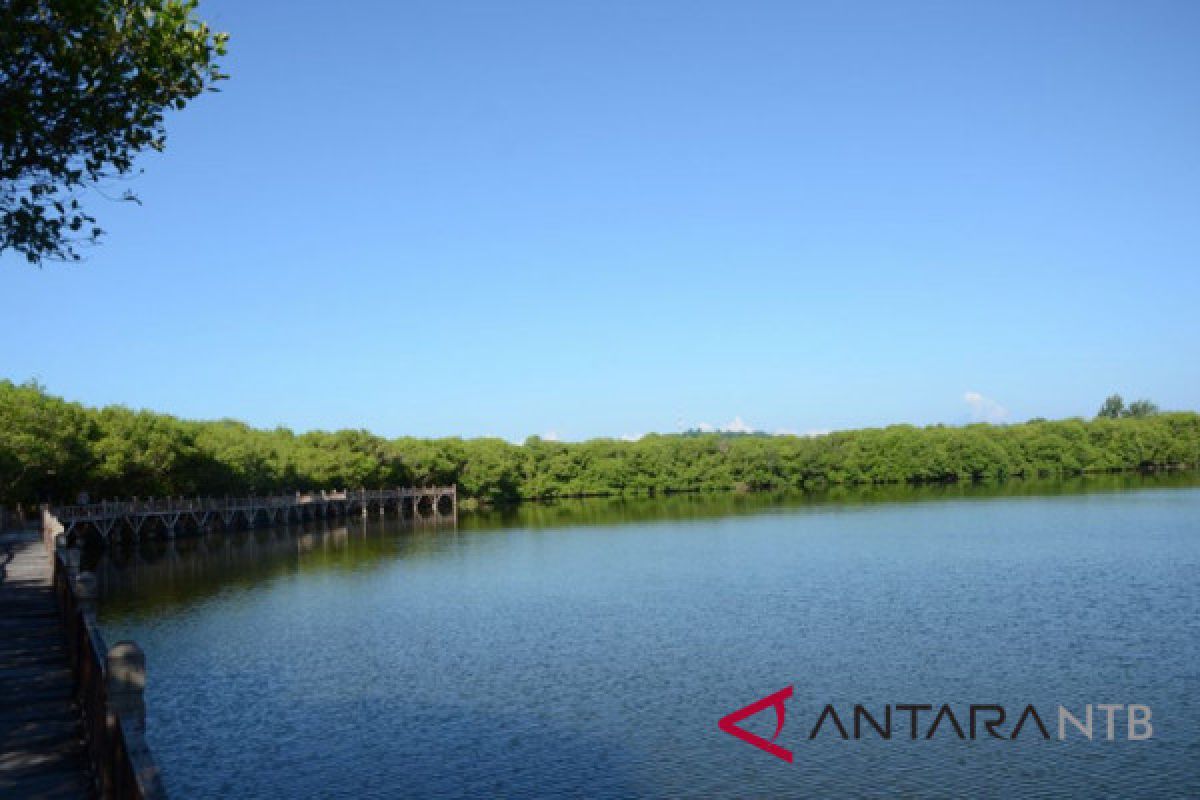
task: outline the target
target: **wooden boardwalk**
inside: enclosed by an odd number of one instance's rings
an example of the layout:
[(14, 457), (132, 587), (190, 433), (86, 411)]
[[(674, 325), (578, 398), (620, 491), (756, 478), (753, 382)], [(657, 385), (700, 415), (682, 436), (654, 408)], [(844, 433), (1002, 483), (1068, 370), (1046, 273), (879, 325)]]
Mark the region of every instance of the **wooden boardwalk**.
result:
[(38, 534), (0, 534), (0, 798), (84, 798), (93, 796), (79, 712), (73, 701), (74, 684), (64, 640), (64, 633), (52, 585), (52, 562)]
[(109, 649), (94, 622), (96, 576), (78, 571), (80, 541), (84, 535), (98, 535), (103, 542), (148, 534), (174, 538), (177, 531), (198, 533), (214, 529), (229, 530), (351, 515), (396, 514), (417, 521), (456, 520), (457, 488), (449, 487), (342, 490), (243, 498), (170, 498), (43, 508), (42, 533), (0, 533), (0, 798), (88, 798), (100, 795), (117, 798), (164, 798), (161, 776), (144, 741), (144, 655), (134, 642), (119, 642)]
[[(331, 490), (272, 496), (209, 498), (154, 498), (46, 508), (51, 517), (43, 522), (47, 537), (64, 532), (70, 538), (91, 532), (106, 543), (122, 539), (139, 540), (144, 534), (172, 538), (179, 532), (197, 533), (217, 529), (224, 531), (351, 515), (397, 514), (415, 521), (440, 521), (457, 517), (457, 486), (385, 489)], [(53, 546), (52, 539), (47, 538), (47, 547)]]

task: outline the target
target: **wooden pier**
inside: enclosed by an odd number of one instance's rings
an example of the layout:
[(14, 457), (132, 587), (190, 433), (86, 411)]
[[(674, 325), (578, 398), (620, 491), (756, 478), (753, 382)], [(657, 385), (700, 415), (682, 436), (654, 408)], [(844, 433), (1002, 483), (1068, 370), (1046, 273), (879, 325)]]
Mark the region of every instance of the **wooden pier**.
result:
[(4, 609), (0, 622), (0, 681), (6, 690), (0, 697), (0, 797), (78, 798), (95, 797), (105, 800), (166, 800), (160, 773), (146, 744), (144, 703), (145, 661), (139, 646), (127, 640), (108, 647), (96, 622), (97, 581), (94, 574), (78, 570), (80, 551), (66, 546), (65, 537), (56, 537), (55, 549), (48, 554), (36, 536), (0, 535), (0, 596)]
[(0, 736), (0, 797), (78, 798), (91, 796), (93, 789), (84, 740), (84, 731), (74, 692), (75, 685), (53, 585), (53, 565), (36, 534), (29, 536), (17, 533), (0, 535), (0, 649)]
[(72, 539), (92, 532), (106, 543), (152, 535), (173, 538), (180, 532), (197, 533), (219, 529), (225, 531), (337, 517), (393, 514), (419, 522), (439, 522), (457, 517), (457, 486), (446, 487), (340, 490), (233, 498), (153, 498), (53, 507), (48, 509), (56, 523), (47, 527), (46, 536), (63, 533)]
[(41, 541), (36, 533), (0, 534), (0, 682), (6, 691), (0, 694), (0, 797), (94, 797), (139, 800), (164, 800), (165, 789), (144, 738), (145, 658), (135, 642), (106, 645), (95, 620), (98, 582), (94, 573), (80, 571), (80, 544), (91, 535), (107, 543), (153, 535), (173, 539), (177, 533), (241, 529), (339, 517), (395, 514), (419, 522), (439, 523), (457, 518), (457, 488), (437, 487), (324, 491), (260, 497), (140, 499), (43, 508)]

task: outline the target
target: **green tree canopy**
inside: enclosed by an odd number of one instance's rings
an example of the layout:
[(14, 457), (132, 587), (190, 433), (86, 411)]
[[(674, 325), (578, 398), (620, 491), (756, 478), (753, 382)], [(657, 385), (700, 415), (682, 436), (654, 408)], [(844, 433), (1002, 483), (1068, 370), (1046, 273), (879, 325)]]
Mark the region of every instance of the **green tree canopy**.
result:
[(1129, 404), (1123, 416), (1138, 418), (1154, 416), (1159, 413), (1159, 409), (1156, 404), (1146, 399), (1140, 399)]
[(1122, 397), (1118, 394), (1113, 394), (1106, 399), (1097, 413), (1097, 417), (1116, 419), (1123, 415), (1125, 411), (1125, 405)]
[[(196, 0), (0, 0), (0, 253), (10, 248), (36, 265), (45, 260), (79, 260), (79, 244), (98, 239), (102, 231), (80, 201), (80, 192), (102, 181), (130, 174), (138, 152), (165, 148), (164, 110), (179, 108), (224, 77), (215, 62), (225, 51), (227, 34), (213, 32), (195, 16)], [(137, 199), (126, 191), (124, 199)]]
[(231, 420), (201, 422), (119, 407), (92, 409), (49, 395), (37, 384), (16, 385), (0, 379), (0, 505), (41, 500), (70, 501), (80, 489), (97, 498), (265, 493), (320, 488), (349, 488), (458, 483), (461, 497), (496, 503), (532, 498), (768, 489), (800, 489), (855, 484), (938, 483), (1200, 466), (1200, 414), (1184, 412), (1152, 413), (1153, 402), (1116, 418), (1045, 420), (1025, 424), (871, 428), (810, 437), (709, 434), (647, 435), (635, 441), (600, 439), (583, 442), (560, 442), (531, 437), (521, 446), (496, 438), (388, 439), (360, 430), (293, 432), (285, 428), (262, 430)]
[(1127, 407), (1119, 394), (1115, 394), (1108, 397), (1098, 412), (1096, 417), (1113, 419), (1122, 418), (1142, 418), (1156, 416), (1159, 412), (1159, 407), (1153, 402), (1147, 399), (1140, 399), (1131, 403)]

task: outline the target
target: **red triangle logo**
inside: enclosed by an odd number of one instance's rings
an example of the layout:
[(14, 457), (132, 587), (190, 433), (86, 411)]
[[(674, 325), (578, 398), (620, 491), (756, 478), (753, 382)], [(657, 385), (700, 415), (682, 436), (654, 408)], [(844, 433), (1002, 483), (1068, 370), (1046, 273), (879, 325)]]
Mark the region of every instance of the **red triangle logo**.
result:
[[(773, 743), (783, 728), (786, 714), (785, 701), (793, 696), (793, 687), (789, 686), (752, 703), (718, 720), (719, 729), (753, 746), (789, 763), (793, 763), (793, 752)], [(768, 708), (774, 708), (776, 716), (776, 730), (769, 741), (738, 726), (739, 722)]]

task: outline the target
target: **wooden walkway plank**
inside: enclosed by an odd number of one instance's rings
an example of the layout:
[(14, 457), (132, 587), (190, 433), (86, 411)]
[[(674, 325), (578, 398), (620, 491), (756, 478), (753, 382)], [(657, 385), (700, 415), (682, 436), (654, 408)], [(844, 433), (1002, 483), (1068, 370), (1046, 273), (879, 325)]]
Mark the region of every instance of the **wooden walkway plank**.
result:
[(53, 564), (39, 537), (20, 534), (0, 534), (0, 798), (89, 798), (92, 794), (79, 715), (72, 699), (73, 684), (51, 582)]

